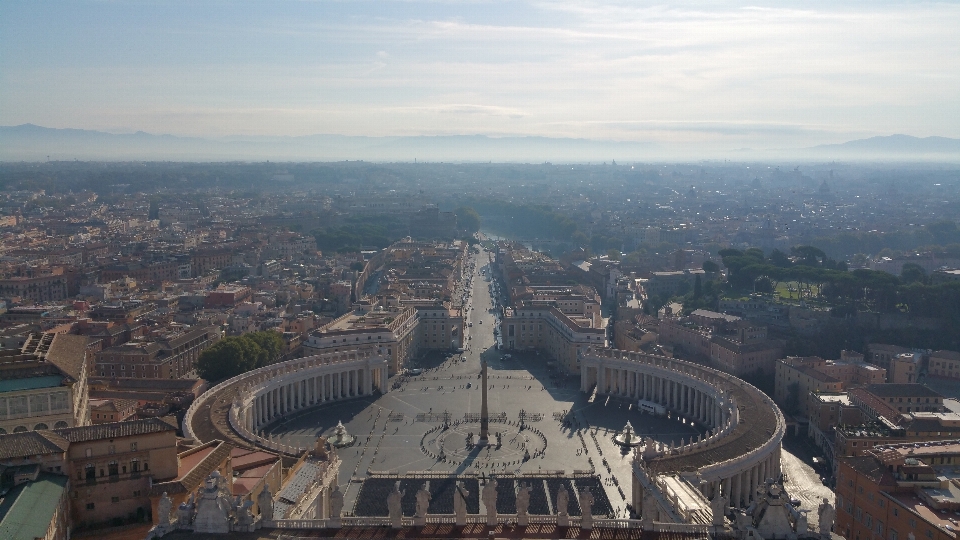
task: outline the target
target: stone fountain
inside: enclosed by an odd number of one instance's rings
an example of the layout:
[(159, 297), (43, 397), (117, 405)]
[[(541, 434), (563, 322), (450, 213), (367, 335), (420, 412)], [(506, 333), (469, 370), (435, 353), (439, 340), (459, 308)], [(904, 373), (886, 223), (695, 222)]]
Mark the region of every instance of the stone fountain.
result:
[(618, 434), (614, 437), (614, 441), (621, 446), (630, 447), (638, 446), (642, 441), (641, 437), (637, 436), (630, 422), (628, 420), (622, 432)]
[(338, 424), (335, 429), (333, 436), (326, 441), (333, 446), (339, 448), (346, 447), (352, 445), (356, 439), (356, 438), (347, 432), (341, 421), (338, 421)]

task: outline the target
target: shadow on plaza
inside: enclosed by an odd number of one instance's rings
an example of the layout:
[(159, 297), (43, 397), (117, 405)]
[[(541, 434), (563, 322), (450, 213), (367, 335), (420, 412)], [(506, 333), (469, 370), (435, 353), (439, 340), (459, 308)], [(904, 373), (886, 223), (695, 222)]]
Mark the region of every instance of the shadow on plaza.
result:
[[(312, 436), (316, 437), (333, 428), (340, 422), (347, 424), (364, 413), (372, 405), (378, 400), (379, 394), (355, 398), (345, 401), (319, 405), (312, 407), (283, 416), (276, 422), (272, 423), (263, 430), (268, 433), (287, 433), (292, 430), (312, 430)], [(364, 417), (359, 419), (366, 424), (372, 425), (372, 419)]]
[(438, 368), (446, 362), (449, 361), (454, 361), (454, 358), (459, 358), (459, 354), (451, 351), (444, 351), (434, 350), (428, 352), (424, 355), (410, 362), (410, 367), (423, 369), (425, 370)]
[(675, 420), (640, 412), (629, 401), (598, 396), (593, 402), (585, 403), (576, 410), (577, 415), (589, 424), (589, 427), (620, 431), (624, 428), (625, 424), (629, 421), (637, 434), (644, 437), (648, 436), (663, 443), (679, 443), (681, 438), (688, 438), (697, 434), (703, 434), (700, 430), (688, 424), (683, 424)]

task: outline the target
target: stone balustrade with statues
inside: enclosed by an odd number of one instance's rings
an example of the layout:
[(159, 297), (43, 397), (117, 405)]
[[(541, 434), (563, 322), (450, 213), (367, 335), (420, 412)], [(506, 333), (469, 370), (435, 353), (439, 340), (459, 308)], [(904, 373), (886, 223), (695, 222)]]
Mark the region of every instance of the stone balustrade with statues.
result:
[[(651, 442), (636, 452), (636, 459), (644, 462), (643, 469), (651, 476), (678, 475), (688, 482), (706, 498), (711, 499), (722, 493), (734, 507), (744, 507), (755, 501), (758, 487), (770, 478), (779, 478), (781, 444), (786, 425), (781, 412), (771, 399), (756, 388), (733, 376), (714, 369), (685, 361), (647, 354), (609, 349), (585, 349), (580, 352), (581, 390), (623, 399), (649, 402), (661, 405), (669, 416), (685, 422), (692, 422), (708, 430), (708, 436), (666, 445)], [(641, 508), (645, 487), (634, 473), (633, 507)]]
[(329, 403), (371, 395), (377, 391), (385, 393), (389, 390), (387, 356), (381, 352), (356, 351), (329, 353), (291, 360), (247, 372), (220, 383), (207, 391), (191, 405), (184, 417), (183, 430), (186, 437), (203, 440), (195, 426), (200, 423), (199, 413), (204, 407), (226, 399), (231, 401), (226, 415), (230, 430), (245, 441), (275, 451), (290, 455), (298, 455), (306, 449), (281, 444), (261, 435), (263, 428), (286, 415)]

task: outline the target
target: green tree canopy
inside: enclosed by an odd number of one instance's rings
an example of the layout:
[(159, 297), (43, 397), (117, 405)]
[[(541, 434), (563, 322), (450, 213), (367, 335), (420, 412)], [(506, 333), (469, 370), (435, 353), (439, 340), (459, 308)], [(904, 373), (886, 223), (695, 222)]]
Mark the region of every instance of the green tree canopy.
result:
[(285, 344), (282, 337), (276, 331), (262, 331), (236, 336), (226, 337), (202, 352), (197, 361), (197, 371), (202, 378), (212, 381), (217, 381), (233, 377), (251, 370), (271, 364), (278, 360), (283, 352)]
[(474, 208), (466, 206), (461, 206), (455, 210), (458, 228), (469, 233), (474, 233), (478, 231), (481, 223), (480, 216)]

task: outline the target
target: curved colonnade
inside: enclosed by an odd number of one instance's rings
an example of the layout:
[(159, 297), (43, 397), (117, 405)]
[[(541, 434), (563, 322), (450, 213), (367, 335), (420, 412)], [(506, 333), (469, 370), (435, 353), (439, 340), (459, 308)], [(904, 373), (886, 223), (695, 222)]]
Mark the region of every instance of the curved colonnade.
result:
[(186, 437), (197, 438), (194, 428), (194, 420), (200, 408), (212, 398), (233, 391), (233, 400), (228, 411), (229, 427), (246, 441), (288, 454), (297, 455), (305, 449), (285, 446), (262, 436), (262, 429), (283, 416), (292, 413), (333, 402), (371, 395), (378, 390), (384, 393), (388, 391), (388, 361), (385, 354), (364, 351), (328, 353), (296, 359), (261, 368), (236, 376), (213, 387), (191, 405), (183, 421), (183, 430)]
[[(767, 478), (779, 478), (781, 443), (785, 430), (785, 422), (781, 412), (771, 399), (756, 388), (733, 376), (705, 366), (659, 356), (609, 349), (585, 349), (580, 354), (581, 390), (588, 393), (595, 385), (597, 394), (632, 400), (643, 400), (663, 405), (672, 415), (698, 424), (708, 430), (707, 436), (668, 445), (648, 445), (638, 456), (638, 474), (657, 476), (678, 475), (686, 479), (709, 500), (722, 493), (734, 507), (747, 506), (756, 499), (758, 488)], [(638, 505), (642, 496), (634, 481), (634, 499)]]

